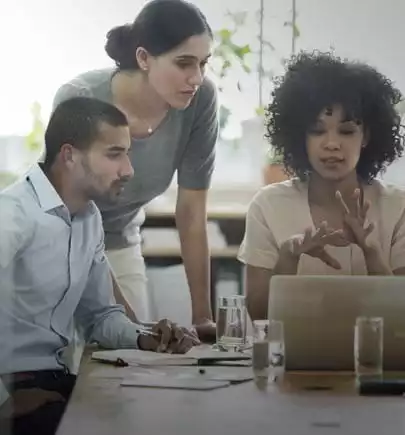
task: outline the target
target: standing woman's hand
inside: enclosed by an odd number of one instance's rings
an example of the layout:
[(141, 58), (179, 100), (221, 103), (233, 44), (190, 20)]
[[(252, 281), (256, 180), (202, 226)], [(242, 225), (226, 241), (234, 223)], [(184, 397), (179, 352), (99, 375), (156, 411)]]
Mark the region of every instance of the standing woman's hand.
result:
[(212, 320), (208, 319), (203, 319), (198, 322), (195, 323), (194, 326), (196, 332), (199, 338), (202, 342), (209, 343), (214, 343), (216, 340), (216, 325)]
[(163, 319), (153, 325), (150, 331), (155, 334), (151, 335), (140, 335), (139, 340), (139, 345), (140, 349), (158, 352), (177, 353), (184, 354), (194, 346), (199, 345), (200, 341), (194, 331), (178, 326), (177, 324), (166, 319)]

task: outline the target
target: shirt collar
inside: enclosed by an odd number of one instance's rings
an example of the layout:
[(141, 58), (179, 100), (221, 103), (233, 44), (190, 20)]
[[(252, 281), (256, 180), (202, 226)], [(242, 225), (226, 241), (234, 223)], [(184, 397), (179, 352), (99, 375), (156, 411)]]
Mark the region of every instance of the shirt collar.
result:
[[(46, 212), (62, 207), (68, 210), (65, 204), (44, 172), (41, 165), (37, 164), (32, 169), (27, 176), (27, 178), (30, 182), (38, 198), (39, 203), (42, 209)], [(78, 216), (85, 216), (89, 214), (92, 215), (97, 213), (97, 207), (93, 201), (89, 201), (85, 208), (80, 213), (79, 211)]]
[(31, 170), (28, 174), (27, 178), (30, 182), (38, 198), (39, 203), (42, 209), (46, 212), (53, 210), (59, 207), (64, 207), (65, 205), (53, 186), (43, 171), (41, 167), (37, 163)]

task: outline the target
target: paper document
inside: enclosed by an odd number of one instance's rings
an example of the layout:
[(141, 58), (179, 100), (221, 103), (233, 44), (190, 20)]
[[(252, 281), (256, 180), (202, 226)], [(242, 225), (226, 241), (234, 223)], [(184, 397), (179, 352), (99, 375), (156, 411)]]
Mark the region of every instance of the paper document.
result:
[(253, 379), (253, 371), (251, 367), (245, 367), (241, 366), (233, 367), (225, 367), (216, 365), (200, 367), (194, 366), (178, 366), (150, 367), (131, 366), (123, 368), (104, 367), (100, 365), (96, 370), (92, 371), (89, 376), (94, 378), (115, 379), (129, 381), (133, 380), (133, 376), (146, 375), (157, 377), (195, 378), (213, 381), (225, 381), (234, 384), (249, 381)]
[(240, 352), (228, 351), (230, 352), (216, 350), (209, 346), (203, 346), (196, 346), (191, 349), (183, 356), (188, 357), (196, 358), (198, 360), (204, 360), (227, 361), (236, 361), (251, 360), (251, 351)]
[(161, 365), (166, 366), (175, 365), (194, 365), (208, 363), (214, 363), (220, 361), (249, 361), (252, 355), (248, 352), (244, 353), (238, 352), (225, 352), (214, 350), (209, 346), (195, 346), (187, 354), (176, 354), (160, 353), (131, 349), (124, 349), (108, 351), (101, 351), (93, 352), (92, 357), (93, 360), (101, 360), (114, 362), (118, 359), (121, 359), (130, 365), (139, 366), (157, 366)]
[(205, 377), (174, 376), (156, 376), (153, 374), (135, 374), (130, 377), (123, 380), (121, 384), (122, 386), (133, 387), (165, 388), (176, 389), (201, 390), (211, 390), (229, 386), (231, 382), (225, 381), (216, 381), (203, 378)]
[(118, 358), (121, 359), (130, 365), (139, 366), (162, 365), (192, 365), (197, 364), (197, 360), (194, 358), (185, 357), (185, 355), (176, 355), (165, 353), (161, 353), (131, 349), (120, 349), (118, 350), (93, 352), (92, 357), (93, 360), (101, 360), (115, 362)]
[(253, 379), (253, 371), (247, 367), (229, 368), (212, 366), (204, 368), (190, 367), (167, 367), (163, 370), (159, 370), (152, 368), (147, 371), (135, 367), (134, 372), (126, 374), (121, 383), (122, 386), (129, 386), (148, 387), (163, 388), (208, 389), (216, 388), (222, 386), (249, 381)]

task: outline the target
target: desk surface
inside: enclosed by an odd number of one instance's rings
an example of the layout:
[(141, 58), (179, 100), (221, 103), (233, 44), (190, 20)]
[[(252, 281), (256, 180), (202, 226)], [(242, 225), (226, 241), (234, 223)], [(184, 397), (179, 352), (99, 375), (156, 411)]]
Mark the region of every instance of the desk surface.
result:
[[(353, 376), (349, 374), (289, 374), (282, 386), (270, 385), (264, 390), (258, 388), (253, 381), (212, 391), (191, 391), (122, 387), (118, 378), (100, 378), (88, 376), (98, 370), (110, 370), (113, 377), (117, 375), (119, 369), (87, 361), (71, 399), (57, 435), (111, 435), (115, 433), (122, 435), (189, 435), (224, 434), (231, 435), (256, 433), (278, 435), (325, 435), (329, 434), (364, 435), (376, 434), (397, 435), (405, 433), (404, 397), (361, 397), (356, 395)], [(309, 391), (304, 388), (310, 385), (334, 387), (332, 391)]]

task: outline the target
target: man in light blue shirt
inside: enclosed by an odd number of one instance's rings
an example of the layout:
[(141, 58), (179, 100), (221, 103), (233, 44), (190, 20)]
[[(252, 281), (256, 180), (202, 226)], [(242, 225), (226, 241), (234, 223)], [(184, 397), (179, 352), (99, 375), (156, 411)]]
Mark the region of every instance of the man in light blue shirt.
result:
[(185, 352), (196, 342), (193, 336), (167, 321), (161, 321), (152, 328), (159, 338), (138, 334), (143, 327), (130, 321), (127, 317), (122, 306), (116, 304), (113, 297), (111, 275), (104, 253), (104, 236), (100, 212), (92, 200), (117, 201), (125, 183), (134, 173), (128, 157), (131, 143), (127, 119), (115, 106), (94, 99), (78, 97), (61, 103), (51, 117), (45, 136), (47, 156), (44, 165), (34, 167), (26, 178), (0, 196), (0, 324), (2, 332), (0, 339), (0, 376), (18, 398), (25, 391), (32, 396), (32, 392), (38, 390), (32, 409), (20, 416), (15, 402), (14, 433), (54, 433), (74, 384), (75, 377), (69, 373), (62, 357), (64, 351), (73, 338), (75, 324), (79, 325), (87, 339), (109, 348), (137, 348), (156, 351), (168, 348), (174, 352)]

